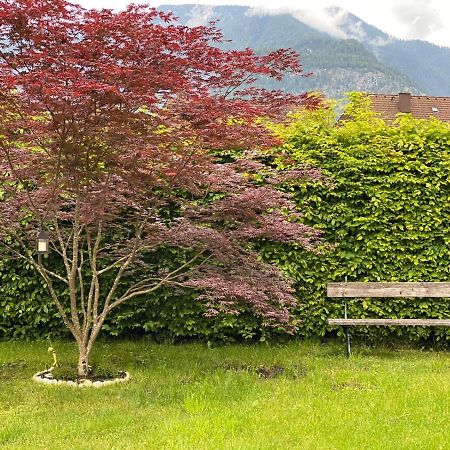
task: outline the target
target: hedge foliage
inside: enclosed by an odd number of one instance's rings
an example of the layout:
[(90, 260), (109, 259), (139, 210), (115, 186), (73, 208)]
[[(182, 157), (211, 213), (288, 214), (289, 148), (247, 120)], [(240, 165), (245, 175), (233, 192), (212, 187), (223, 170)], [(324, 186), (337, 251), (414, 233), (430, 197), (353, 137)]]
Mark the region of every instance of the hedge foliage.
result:
[(47, 293), (47, 288), (31, 267), (18, 261), (1, 261), (0, 266), (0, 339), (32, 339), (49, 335), (61, 335), (64, 331), (64, 327), (60, 318)]
[[(262, 328), (260, 320), (243, 308), (240, 316), (230, 315), (212, 318), (203, 317), (206, 309), (202, 303), (197, 301), (195, 293), (187, 290), (175, 291), (168, 289), (161, 289), (152, 295), (135, 299), (131, 302), (126, 303), (111, 313), (103, 327), (103, 334), (111, 336), (138, 336), (145, 333), (160, 341), (171, 342), (183, 339), (200, 338), (206, 341), (230, 341), (250, 339), (265, 340), (272, 332)], [(20, 261), (12, 261), (0, 263), (0, 339), (32, 339), (46, 337), (63, 337), (69, 335), (49, 296), (45, 285), (29, 266)], [(167, 247), (149, 259), (148, 265), (152, 271), (164, 264), (169, 267), (186, 256)], [(65, 295), (62, 285), (58, 294)]]
[[(291, 126), (276, 129), (285, 139), (284, 152), (291, 156), (296, 163), (306, 163), (320, 168), (328, 179), (321, 182), (302, 182), (290, 186), (307, 223), (323, 230), (325, 243), (335, 248), (314, 254), (299, 250), (280, 252), (278, 248), (266, 244), (265, 254), (275, 262), (281, 263), (297, 281), (299, 295), (306, 307), (301, 314), (306, 322), (302, 333), (307, 335), (324, 333), (326, 317), (343, 317), (343, 299), (326, 299), (324, 285), (329, 281), (362, 281), (450, 281), (450, 125), (434, 120), (417, 120), (408, 115), (400, 115), (393, 126), (386, 123), (370, 112), (369, 100), (359, 94), (353, 94), (346, 113), (348, 119), (334, 126), (333, 110), (298, 113)], [(350, 301), (349, 312), (351, 318), (450, 318), (450, 299), (357, 299)], [(351, 332), (375, 339), (381, 337), (404, 336), (410, 340), (434, 339), (441, 340), (450, 338), (448, 329), (401, 327), (390, 328), (364, 327)]]
[[(347, 120), (336, 126), (332, 109), (299, 112), (288, 126), (277, 126), (273, 129), (283, 137), (285, 144), (274, 152), (273, 162), (283, 169), (286, 159), (276, 159), (280, 151), (289, 156), (293, 166), (306, 163), (323, 170), (323, 181), (299, 180), (288, 184), (285, 188), (292, 191), (306, 222), (323, 231), (323, 241), (314, 253), (297, 247), (264, 242), (260, 244), (261, 256), (284, 268), (295, 279), (300, 305), (295, 314), (305, 322), (299, 329), (300, 336), (322, 336), (328, 332), (343, 332), (326, 326), (327, 317), (343, 317), (342, 300), (325, 298), (325, 286), (328, 281), (343, 281), (346, 275), (350, 281), (450, 281), (450, 126), (435, 120), (416, 120), (408, 115), (400, 116), (393, 127), (372, 115), (366, 98), (354, 93), (346, 112)], [(240, 316), (228, 316), (211, 319), (203, 317), (204, 309), (192, 293), (162, 290), (153, 296), (139, 299), (117, 310), (105, 326), (105, 333), (112, 335), (133, 335), (147, 333), (160, 340), (199, 338), (207, 340), (262, 339), (273, 337), (274, 331), (262, 329), (259, 320), (246, 311)], [(62, 335), (66, 333), (39, 279), (26, 267), (17, 262), (4, 263), (0, 267), (0, 338), (32, 338), (49, 335)], [(350, 301), (349, 317), (430, 318), (450, 318), (450, 301), (443, 299), (364, 299)], [(373, 340), (400, 336), (413, 341), (430, 340), (448, 342), (450, 333), (445, 329), (403, 327), (387, 328), (355, 328), (354, 333)]]

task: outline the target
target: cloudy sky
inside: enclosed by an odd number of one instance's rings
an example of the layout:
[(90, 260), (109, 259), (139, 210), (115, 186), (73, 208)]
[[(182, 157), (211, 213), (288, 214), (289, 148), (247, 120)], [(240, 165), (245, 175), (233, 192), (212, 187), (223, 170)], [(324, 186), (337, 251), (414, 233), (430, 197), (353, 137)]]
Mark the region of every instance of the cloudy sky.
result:
[[(320, 13), (320, 8), (334, 5), (339, 6), (358, 16), (365, 21), (396, 37), (407, 39), (420, 39), (429, 41), (439, 45), (450, 47), (450, 0), (374, 0), (370, 1), (356, 0), (305, 0), (276, 0), (277, 10), (283, 9), (285, 13), (294, 10), (306, 10), (302, 17), (307, 18), (321, 28), (332, 28), (335, 24), (330, 17)], [(134, 3), (149, 3), (154, 6), (162, 4), (184, 4), (189, 3), (218, 5), (223, 4), (234, 4), (245, 5), (267, 9), (273, 9), (274, 0), (188, 0), (146, 1), (134, 0)], [(125, 0), (71, 0), (86, 7), (123, 9), (130, 1)]]

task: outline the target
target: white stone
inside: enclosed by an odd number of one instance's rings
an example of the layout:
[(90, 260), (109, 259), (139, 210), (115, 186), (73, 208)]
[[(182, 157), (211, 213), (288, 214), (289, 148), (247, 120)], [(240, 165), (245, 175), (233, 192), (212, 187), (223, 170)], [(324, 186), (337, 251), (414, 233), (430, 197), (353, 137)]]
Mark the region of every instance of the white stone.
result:
[(51, 373), (53, 368), (47, 370), (39, 372), (33, 375), (32, 379), (35, 382), (46, 384), (64, 385), (74, 387), (78, 387), (82, 388), (87, 387), (93, 387), (98, 388), (118, 383), (121, 383), (129, 381), (131, 377), (128, 372), (124, 372), (125, 376), (111, 380), (99, 381), (93, 382), (88, 379), (82, 379), (78, 382), (70, 380), (60, 380), (54, 379)]

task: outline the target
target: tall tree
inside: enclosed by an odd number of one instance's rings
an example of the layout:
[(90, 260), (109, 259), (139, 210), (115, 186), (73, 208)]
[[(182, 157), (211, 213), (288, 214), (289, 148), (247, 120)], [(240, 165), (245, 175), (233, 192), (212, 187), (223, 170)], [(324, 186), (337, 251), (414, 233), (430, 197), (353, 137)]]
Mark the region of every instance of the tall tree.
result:
[[(260, 57), (249, 51), (221, 51), (216, 44), (223, 38), (215, 26), (191, 28), (177, 25), (174, 16), (146, 6), (130, 6), (122, 12), (88, 10), (62, 0), (0, 0), (0, 178), (1, 185), (0, 238), (6, 255), (24, 258), (46, 281), (52, 300), (79, 347), (78, 376), (87, 376), (91, 351), (106, 317), (113, 309), (135, 297), (149, 294), (164, 285), (185, 286), (198, 289), (208, 305), (208, 313), (236, 312), (236, 304), (248, 304), (269, 323), (289, 323), (288, 306), (296, 303), (289, 283), (277, 269), (260, 261), (249, 245), (252, 239), (268, 238), (310, 244), (318, 235), (300, 222), (288, 198), (273, 187), (290, 176), (318, 176), (311, 170), (276, 176), (268, 170), (264, 175), (272, 184), (256, 183), (252, 174), (261, 170), (261, 150), (277, 142), (262, 123), (261, 117), (280, 120), (288, 106), (303, 104), (313, 107), (318, 100), (304, 94), (296, 96), (254, 88), (255, 77), (263, 75), (279, 79), (286, 73), (302, 75), (296, 52), (282, 49)], [(147, 273), (142, 255), (169, 245), (186, 248), (186, 260), (170, 272)], [(36, 236), (41, 229), (49, 230), (50, 251), (60, 259), (56, 265), (34, 253)], [(215, 159), (213, 150), (253, 149), (228, 163)]]

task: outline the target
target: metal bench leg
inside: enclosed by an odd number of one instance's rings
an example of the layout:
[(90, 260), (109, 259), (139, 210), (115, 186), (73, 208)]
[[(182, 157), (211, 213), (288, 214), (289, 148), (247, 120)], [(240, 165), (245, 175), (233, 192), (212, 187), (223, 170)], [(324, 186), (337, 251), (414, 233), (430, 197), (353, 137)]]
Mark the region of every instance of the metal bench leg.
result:
[(350, 332), (349, 327), (345, 327), (346, 329), (346, 337), (347, 357), (350, 357), (351, 355), (351, 349), (350, 336)]
[[(351, 355), (351, 351), (350, 334), (350, 330), (348, 326), (346, 328), (345, 326), (346, 338), (346, 343), (347, 353), (347, 357), (350, 357)], [(347, 299), (345, 299), (344, 302), (344, 316), (346, 320), (347, 318)]]

